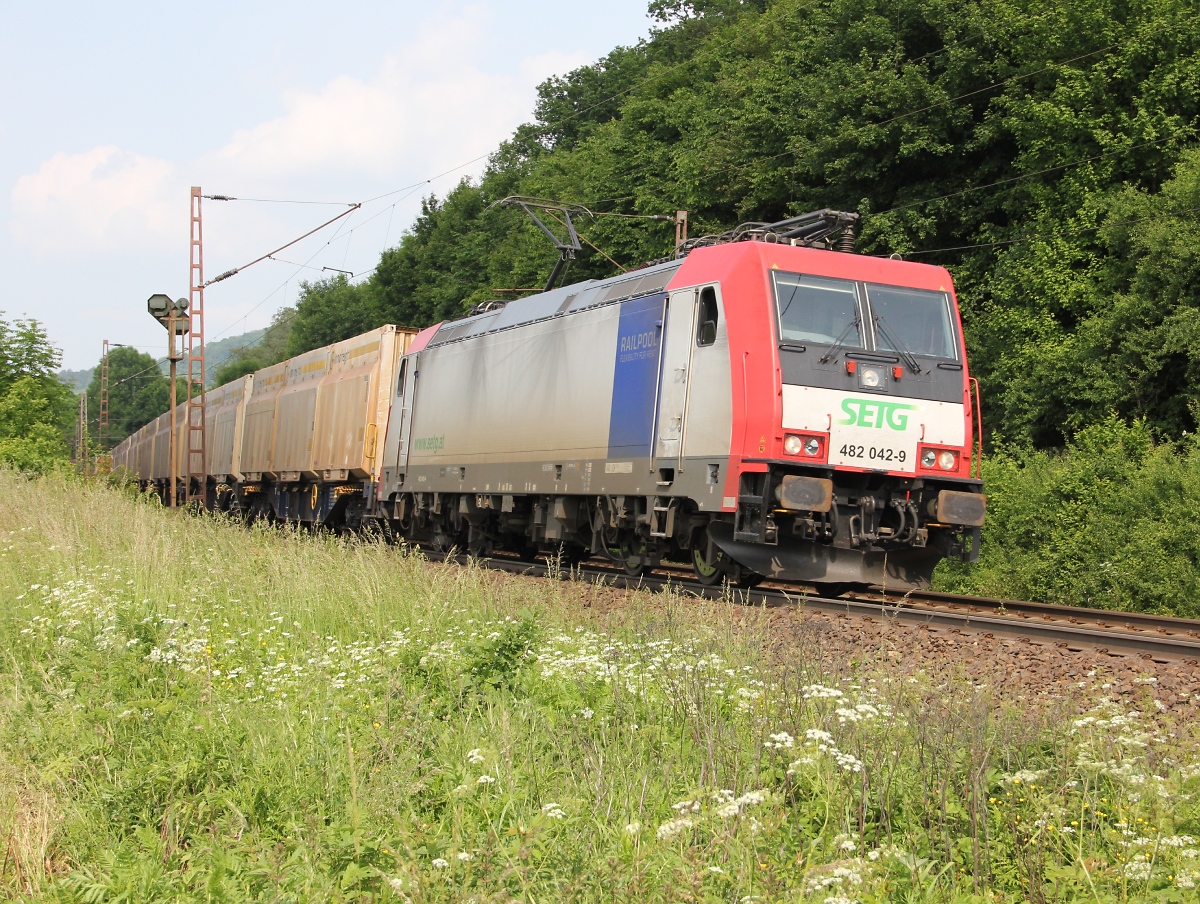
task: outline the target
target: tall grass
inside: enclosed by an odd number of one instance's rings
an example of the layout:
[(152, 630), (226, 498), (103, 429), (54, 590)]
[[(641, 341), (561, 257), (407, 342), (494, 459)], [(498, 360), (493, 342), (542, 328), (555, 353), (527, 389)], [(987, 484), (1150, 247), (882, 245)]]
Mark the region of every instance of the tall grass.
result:
[(822, 673), (817, 649), (774, 645), (763, 620), (734, 618), (732, 605), (648, 594), (602, 613), (590, 588), (568, 582), (515, 580), (476, 568), (432, 565), (398, 548), (332, 536), (265, 530), (166, 512), (153, 503), (95, 483), (0, 474), (0, 638), (6, 655), (0, 673), (0, 888), (10, 898), (71, 901), (647, 901), (1120, 900), (1188, 894), (1200, 875), (1193, 795), (1200, 781), (1189, 725), (1173, 725), (1155, 707), (1152, 683), (1136, 707), (1099, 698), (1021, 713), (1004, 713), (976, 686), (936, 687), (883, 672)]

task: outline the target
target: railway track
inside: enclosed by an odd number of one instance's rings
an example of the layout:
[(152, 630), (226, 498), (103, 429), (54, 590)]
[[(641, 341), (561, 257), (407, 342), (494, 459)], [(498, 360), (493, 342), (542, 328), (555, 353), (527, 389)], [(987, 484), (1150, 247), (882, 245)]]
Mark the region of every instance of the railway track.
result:
[[(876, 589), (835, 598), (825, 597), (804, 586), (764, 584), (749, 591), (706, 586), (690, 578), (690, 569), (668, 565), (640, 577), (631, 577), (618, 568), (590, 562), (567, 571), (540, 560), (532, 563), (514, 557), (494, 556), (473, 560), (484, 566), (516, 574), (585, 581), (625, 589), (663, 590), (668, 586), (700, 598), (717, 599), (728, 598), (741, 605), (798, 607), (804, 610), (879, 620), (937, 631), (1019, 639), (1035, 645), (1063, 648), (1072, 652), (1106, 653), (1113, 656), (1142, 658), (1162, 663), (1185, 661), (1200, 663), (1200, 620), (1185, 619), (1109, 610), (1098, 610), (925, 591), (898, 593)], [(445, 559), (443, 554), (425, 553), (430, 559)], [(468, 562), (468, 556), (455, 556), (455, 561)]]

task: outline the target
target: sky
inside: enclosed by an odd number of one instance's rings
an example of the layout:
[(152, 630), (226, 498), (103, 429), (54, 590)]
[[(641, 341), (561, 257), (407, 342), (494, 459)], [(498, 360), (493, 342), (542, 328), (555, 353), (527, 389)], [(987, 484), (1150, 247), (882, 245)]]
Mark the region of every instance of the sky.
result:
[(95, 365), (104, 339), (165, 355), (166, 332), (145, 310), (150, 294), (188, 295), (190, 186), (240, 199), (325, 204), (203, 201), (205, 278), (239, 267), (363, 201), (368, 203), (314, 236), (206, 291), (206, 331), (209, 342), (266, 325), (279, 308), (295, 301), (300, 284), (344, 269), (364, 279), (384, 248), (395, 245), (430, 192), (443, 197), (461, 177), (479, 177), (487, 154), (533, 114), (536, 85), (649, 35), (646, 0), (478, 0), (474, 2), (208, 2), (203, 4), (122, 2), (39, 4), (0, 0), (0, 30), (5, 36), (0, 78), (0, 316), (39, 319), (71, 370)]

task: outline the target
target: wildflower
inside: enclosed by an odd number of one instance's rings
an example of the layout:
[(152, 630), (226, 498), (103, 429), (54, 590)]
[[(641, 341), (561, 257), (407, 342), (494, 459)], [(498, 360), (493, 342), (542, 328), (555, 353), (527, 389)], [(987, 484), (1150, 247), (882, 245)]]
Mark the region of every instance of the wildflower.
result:
[(469, 763), (474, 765), (478, 765), (484, 763), (484, 758), (480, 749), (476, 748), (469, 751), (466, 756)]
[(765, 746), (776, 749), (789, 749), (793, 747), (795, 739), (788, 732), (780, 732), (769, 735), (769, 741)]
[(640, 832), (641, 828), (641, 824), (637, 821), (633, 821), (624, 827), (624, 831), (629, 834), (634, 835)]
[(449, 862), (443, 858), (438, 858), (432, 859), (431, 865), (435, 868), (439, 869), (443, 869), (449, 867)]
[(594, 715), (594, 711), (591, 709), (586, 707), (581, 710), (579, 714), (584, 720), (588, 720), (592, 719)]
[(466, 851), (461, 851), (456, 854), (456, 859), (462, 862), (467, 862), (473, 859), (473, 855)]
[(489, 775), (485, 774), (478, 777), (476, 784), (480, 785), (484, 785), (493, 783), (497, 780)]
[(656, 831), (657, 839), (664, 841), (668, 841), (672, 840), (686, 829), (691, 828), (694, 824), (692, 819), (688, 817), (681, 817), (663, 823)]
[(558, 819), (562, 819), (566, 817), (565, 813), (558, 804), (553, 802), (542, 805), (542, 813), (549, 818)]
[(404, 895), (405, 887), (403, 879), (399, 877), (385, 877), (389, 885), (393, 890), (402, 895), (402, 899), (407, 900), (407, 896)]
[(710, 873), (719, 874), (724, 874), (724, 870), (718, 866), (710, 866), (706, 868)]

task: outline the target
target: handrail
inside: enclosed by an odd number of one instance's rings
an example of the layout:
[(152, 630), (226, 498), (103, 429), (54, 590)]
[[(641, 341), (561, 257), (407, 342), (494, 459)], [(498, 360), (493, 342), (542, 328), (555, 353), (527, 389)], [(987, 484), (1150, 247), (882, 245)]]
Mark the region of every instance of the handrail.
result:
[(977, 379), (973, 376), (968, 379), (974, 394), (973, 410), (979, 451), (975, 463), (976, 478), (982, 479), (983, 436), (981, 398), (979, 383)]

